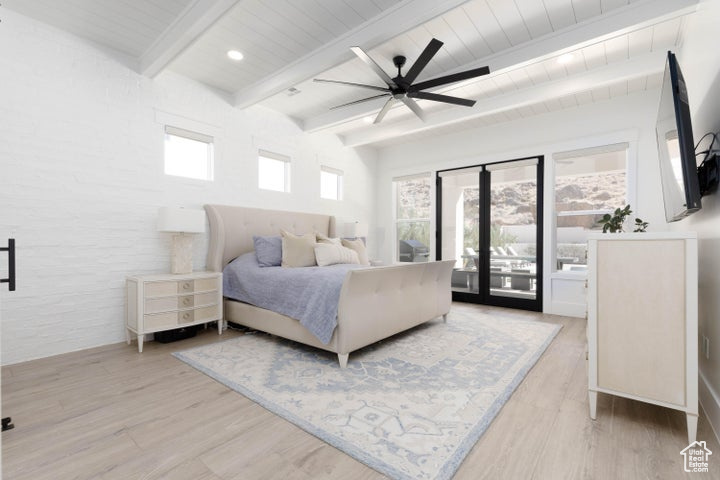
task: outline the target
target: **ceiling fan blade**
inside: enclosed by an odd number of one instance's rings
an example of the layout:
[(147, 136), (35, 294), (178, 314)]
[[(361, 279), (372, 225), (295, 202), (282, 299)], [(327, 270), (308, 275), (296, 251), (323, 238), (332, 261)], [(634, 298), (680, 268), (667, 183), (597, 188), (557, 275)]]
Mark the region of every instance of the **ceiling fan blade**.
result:
[(398, 88), (397, 84), (393, 80), (382, 68), (359, 47), (355, 46), (350, 49), (362, 60), (375, 71), (376, 74), (391, 88)]
[(410, 69), (409, 69), (404, 77), (405, 81), (411, 84), (413, 82), (443, 45), (443, 42), (433, 38), (429, 43)]
[(467, 99), (444, 95), (437, 94), (428, 92), (411, 92), (407, 93), (408, 97), (447, 103), (471, 107), (477, 102), (474, 100)]
[(402, 100), (404, 104), (410, 108), (424, 123), (425, 119), (425, 114), (416, 102), (410, 98), (404, 96), (401, 100)]
[(389, 92), (389, 87), (380, 87), (373, 85), (361, 84), (352, 82), (338, 81), (336, 80), (320, 79), (317, 78), (312, 80), (315, 82), (328, 83), (345, 85), (350, 86), (358, 87), (380, 91)]
[(487, 66), (478, 68), (445, 76), (418, 83), (410, 86), (408, 90), (413, 92), (460, 81), (481, 76), (490, 73), (489, 68)]
[(335, 106), (331, 107), (330, 110), (332, 110), (343, 107), (356, 104), (362, 103), (376, 99), (389, 96), (391, 94), (389, 93), (384, 93), (386, 94), (382, 94), (373, 96), (355, 101)]
[(373, 123), (376, 124), (380, 123), (381, 121), (389, 111), (394, 104), (396, 103), (396, 99), (394, 97), (390, 97), (378, 114), (375, 119)]

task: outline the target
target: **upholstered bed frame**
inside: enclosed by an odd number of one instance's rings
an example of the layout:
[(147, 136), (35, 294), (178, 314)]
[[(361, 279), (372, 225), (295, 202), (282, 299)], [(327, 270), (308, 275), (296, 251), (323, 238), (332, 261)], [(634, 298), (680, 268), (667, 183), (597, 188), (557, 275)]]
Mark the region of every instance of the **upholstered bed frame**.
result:
[[(440, 316), (446, 317), (451, 305), (450, 279), (454, 261), (442, 261), (360, 269), (348, 272), (340, 294), (337, 327), (329, 343), (325, 346), (296, 320), (274, 312), (230, 299), (224, 300), (224, 314), (225, 320), (336, 353), (342, 368), (347, 365), (348, 353)], [(298, 234), (314, 232), (322, 233), (331, 237), (335, 236), (335, 220), (333, 216), (218, 205), (205, 205), (210, 227), (210, 239), (207, 263), (208, 270), (221, 271), (228, 263), (241, 254), (253, 251), (253, 235), (280, 235), (280, 228)]]

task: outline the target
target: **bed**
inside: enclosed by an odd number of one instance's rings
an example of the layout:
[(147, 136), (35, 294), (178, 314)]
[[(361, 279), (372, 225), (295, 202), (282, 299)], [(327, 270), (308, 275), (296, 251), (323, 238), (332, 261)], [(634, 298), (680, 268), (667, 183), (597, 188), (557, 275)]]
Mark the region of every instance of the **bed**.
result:
[[(440, 316), (445, 320), (451, 304), (450, 279), (454, 260), (373, 267), (348, 271), (342, 285), (338, 302), (337, 325), (328, 343), (323, 343), (295, 319), (263, 308), (225, 298), (224, 303), (224, 317), (227, 321), (336, 353), (341, 367), (345, 369), (351, 352)], [(220, 272), (235, 258), (254, 250), (253, 235), (266, 236), (279, 235), (281, 229), (297, 234), (318, 232), (330, 237), (335, 237), (335, 218), (329, 215), (302, 213), (219, 205), (205, 205), (210, 228), (207, 269)]]

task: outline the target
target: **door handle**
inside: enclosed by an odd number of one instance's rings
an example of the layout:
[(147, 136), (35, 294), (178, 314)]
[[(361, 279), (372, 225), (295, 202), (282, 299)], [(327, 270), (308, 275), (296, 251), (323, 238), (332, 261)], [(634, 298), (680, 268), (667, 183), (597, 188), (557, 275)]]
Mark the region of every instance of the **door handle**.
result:
[(0, 279), (0, 283), (9, 283), (9, 291), (15, 291), (16, 282), (15, 261), (15, 239), (8, 239), (8, 247), (0, 247), (0, 251), (8, 251), (8, 278)]

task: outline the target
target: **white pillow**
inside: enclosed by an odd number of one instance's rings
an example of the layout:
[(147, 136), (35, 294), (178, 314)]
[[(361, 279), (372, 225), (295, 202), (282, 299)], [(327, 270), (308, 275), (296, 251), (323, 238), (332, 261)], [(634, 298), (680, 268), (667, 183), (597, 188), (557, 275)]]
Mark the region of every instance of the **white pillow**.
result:
[(339, 238), (331, 238), (321, 233), (317, 232), (316, 233), (317, 243), (330, 244), (339, 245), (337, 246), (342, 246), (341, 239)]
[(350, 240), (346, 239), (342, 239), (342, 244), (343, 246), (353, 250), (358, 254), (359, 264), (364, 265), (368, 265), (370, 264), (365, 244), (362, 239)]
[(353, 250), (339, 245), (322, 243), (317, 243), (314, 249), (316, 261), (319, 266), (325, 266), (337, 264), (360, 264), (357, 253)]

